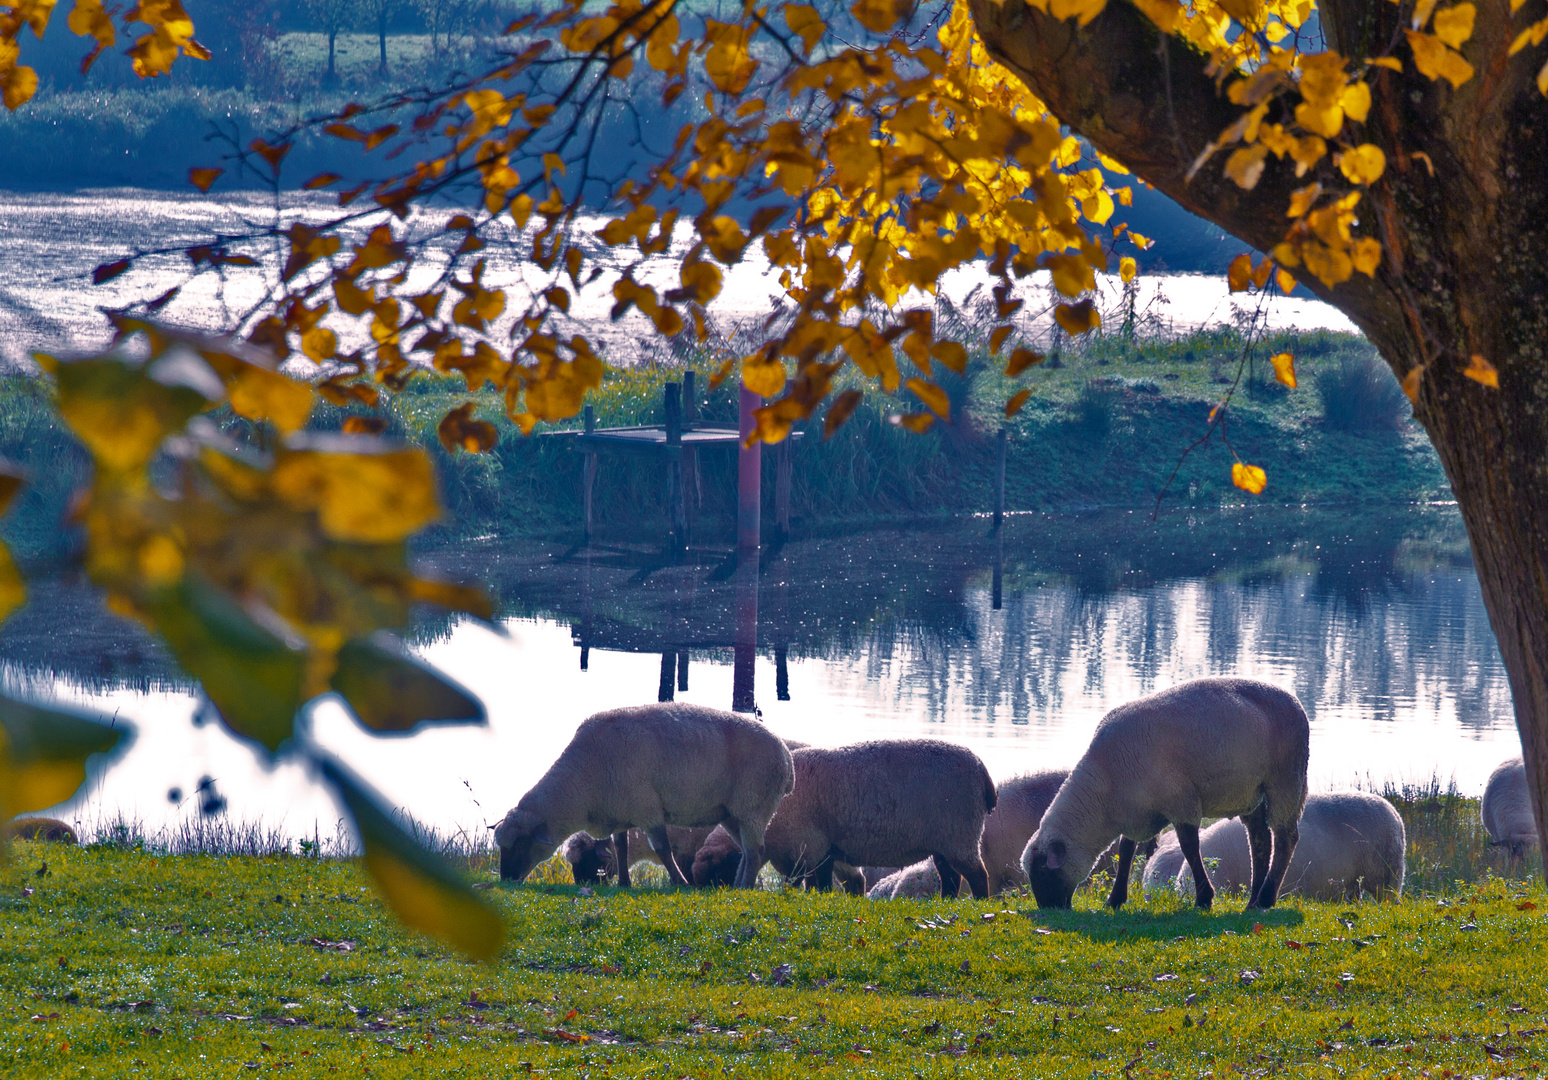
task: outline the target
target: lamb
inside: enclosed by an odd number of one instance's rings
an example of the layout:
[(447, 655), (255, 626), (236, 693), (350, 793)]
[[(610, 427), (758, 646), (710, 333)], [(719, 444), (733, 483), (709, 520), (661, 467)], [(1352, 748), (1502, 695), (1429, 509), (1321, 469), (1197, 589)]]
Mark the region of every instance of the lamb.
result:
[(803, 749), (792, 754), (796, 771), (795, 792), (781, 804), (768, 826), (763, 854), (782, 874), (824, 890), (831, 889), (834, 864), (904, 866), (932, 857), (941, 876), (943, 893), (956, 895), (965, 876), (975, 898), (988, 896), (988, 878), (978, 850), (985, 816), (996, 806), (996, 789), (983, 763), (968, 749), (936, 740), (879, 740), (833, 749)]
[[(611, 837), (596, 838), (583, 831), (572, 834), (561, 847), (561, 853), (571, 867), (574, 880), (579, 884), (590, 883), (599, 880), (609, 881), (617, 877), (620, 887), (630, 887), (630, 868), (617, 866), (616, 848)], [(674, 858), (681, 868), (690, 865), (712, 830), (708, 828), (685, 829), (672, 826), (667, 828), (667, 834)], [(630, 829), (628, 833), (628, 850), (637, 859), (649, 859), (660, 864), (660, 858), (648, 847), (648, 839), (641, 829)]]
[(5, 823), (5, 833), (10, 839), (60, 843), (72, 845), (78, 843), (77, 836), (71, 826), (57, 819), (41, 817), (19, 817)]
[(1539, 841), (1529, 793), (1523, 759), (1518, 757), (1504, 762), (1491, 773), (1484, 793), (1480, 812), (1483, 825), (1490, 838), (1491, 845), (1508, 845), (1512, 860), (1522, 858), (1527, 848), (1537, 846)]
[(1214, 895), (1198, 849), (1201, 817), (1243, 815), (1251, 838), (1253, 871), (1247, 908), (1272, 908), (1298, 838), (1297, 823), (1306, 797), (1310, 723), (1294, 694), (1254, 680), (1215, 677), (1191, 681), (1115, 709), (1102, 719), (1086, 752), (1056, 796), (1023, 853), (1022, 863), (1039, 906), (1066, 908), (1107, 844), (1119, 835), (1118, 867), (1108, 904), (1117, 910), (1127, 899), (1128, 880), (1137, 840), (1149, 840), (1170, 821), (1197, 882), (1196, 905), (1208, 910)]
[[(628, 865), (628, 828), (641, 828), (674, 884), (689, 884), (672, 851), (666, 827), (707, 828), (723, 823), (746, 851), (762, 852), (766, 827), (781, 799), (792, 791), (795, 778), (790, 752), (782, 741), (759, 722), (737, 714), (684, 703), (658, 703), (601, 712), (583, 721), (557, 761), (495, 828), (502, 879), (521, 881), (559, 846), (559, 838), (581, 829), (594, 836), (612, 834), (619, 867)], [(755, 882), (757, 858), (743, 861), (735, 882), (741, 888)]]
[[(699, 888), (732, 885), (743, 855), (734, 839), (721, 827), (717, 826), (694, 856), (691, 875), (693, 884)], [(877, 871), (885, 869), (890, 873), (890, 868), (865, 868), (861, 870), (836, 862), (833, 867), (834, 873), (847, 893), (857, 896), (865, 895), (874, 874), (877, 881), (886, 875)]]
[(942, 894), (942, 882), (933, 860), (928, 859), (896, 871), (874, 884), (866, 894), (870, 900), (897, 899), (929, 899)]
[(1026, 880), (1020, 864), (1020, 857), (1028, 840), (1036, 831), (1045, 812), (1069, 774), (1068, 770), (1050, 770), (1013, 778), (997, 784), (997, 804), (985, 821), (979, 849), (989, 878), (989, 892), (994, 894), (1025, 885)]
[[(1281, 885), (1281, 895), (1293, 893), (1324, 901), (1358, 901), (1362, 888), (1379, 898), (1400, 900), (1405, 874), (1406, 831), (1401, 817), (1385, 798), (1361, 791), (1309, 795), (1299, 823), (1299, 840)], [(1199, 835), (1200, 856), (1218, 860), (1210, 875), (1214, 888), (1228, 890), (1244, 888), (1250, 883), (1251, 857), (1247, 831), (1239, 819), (1233, 818), (1215, 823)], [(1177, 885), (1185, 891), (1194, 887), (1191, 869), (1184, 865), (1176, 876)]]
[[(1144, 865), (1143, 888), (1147, 893), (1163, 886), (1170, 886), (1176, 882), (1178, 872), (1184, 863), (1184, 858), (1174, 831), (1167, 831), (1157, 838), (1157, 846)], [(1202, 851), (1203, 832), (1200, 837)]]

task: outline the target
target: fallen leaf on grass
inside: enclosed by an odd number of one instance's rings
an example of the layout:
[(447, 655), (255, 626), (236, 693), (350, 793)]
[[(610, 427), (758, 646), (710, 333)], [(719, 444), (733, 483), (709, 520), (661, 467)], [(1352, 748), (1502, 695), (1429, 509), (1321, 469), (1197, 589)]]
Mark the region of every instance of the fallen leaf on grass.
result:
[(1174, 981), (1179, 978), (1176, 974), (1170, 973), (1164, 973), (1153, 976), (1153, 981), (1158, 982), (1163, 982)]
[(1516, 910), (1521, 911), (1529, 911), (1536, 910), (1537, 906), (1533, 901), (1524, 901), (1516, 905)]
[(1287, 939), (1284, 943), (1287, 948), (1294, 949), (1300, 949), (1304, 947), (1303, 943), (1299, 942), (1299, 941)]
[(590, 1036), (583, 1034), (576, 1034), (557, 1029), (545, 1029), (543, 1033), (546, 1036), (557, 1038), (564, 1042), (575, 1043), (584, 1043), (590, 1041)]
[(343, 952), (351, 952), (355, 947), (355, 943), (351, 941), (331, 941), (311, 936), (306, 942), (321, 950), (331, 950)]

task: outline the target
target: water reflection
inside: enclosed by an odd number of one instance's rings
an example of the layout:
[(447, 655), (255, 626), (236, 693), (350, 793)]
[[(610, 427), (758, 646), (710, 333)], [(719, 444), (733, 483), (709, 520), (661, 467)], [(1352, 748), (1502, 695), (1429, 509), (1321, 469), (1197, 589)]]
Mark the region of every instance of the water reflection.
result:
[[(985, 519), (793, 541), (741, 569), (727, 550), (695, 549), (669, 556), (645, 548), (494, 538), (427, 547), (422, 561), (445, 575), (485, 581), (498, 601), (504, 634), (473, 623), (424, 620), (415, 631), (421, 652), (485, 699), (491, 717), (488, 729), (443, 729), (393, 741), (369, 738), (336, 703), (322, 702), (311, 719), (316, 741), (349, 761), (418, 817), (444, 827), (476, 829), (499, 816), (552, 761), (580, 719), (603, 707), (666, 698), (757, 709), (780, 734), (824, 745), (883, 735), (941, 735), (974, 747), (997, 775), (1073, 762), (1107, 709), (1190, 676), (1231, 673), (1263, 678), (1295, 690), (1313, 718), (1312, 780), (1320, 788), (1364, 778), (1455, 776), (1465, 790), (1479, 790), (1493, 765), (1518, 750), (1506, 681), (1453, 508), (1416, 508), (1360, 516), (1291, 510), (1149, 517), (1137, 514), (1011, 516), (997, 533)], [(153, 824), (190, 811), (169, 805), (165, 792), (214, 776), (233, 816), (261, 817), (298, 833), (331, 832), (334, 810), (298, 764), (269, 769), (218, 729), (193, 727), (194, 700), (164, 655), (131, 626), (102, 614), (78, 585), (59, 581), (36, 593), (33, 605), (0, 631), (0, 655), (9, 679), (103, 708), (139, 725), (142, 737), (77, 811), (87, 818), (122, 811)]]

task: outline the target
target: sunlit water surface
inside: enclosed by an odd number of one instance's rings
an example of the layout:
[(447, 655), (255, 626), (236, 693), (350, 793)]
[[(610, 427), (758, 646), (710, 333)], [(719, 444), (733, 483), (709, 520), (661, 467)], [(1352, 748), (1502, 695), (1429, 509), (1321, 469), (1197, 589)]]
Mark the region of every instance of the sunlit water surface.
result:
[[(997, 545), (983, 520), (795, 541), (766, 554), (757, 587), (756, 703), (772, 730), (822, 746), (878, 737), (938, 737), (968, 745), (998, 777), (1075, 762), (1106, 710), (1189, 677), (1227, 673), (1264, 679), (1296, 691), (1312, 719), (1311, 780), (1314, 789), (1438, 778), (1476, 794), (1496, 763), (1519, 752), (1505, 676), (1452, 507), (1353, 515), (1281, 511), (1150, 519), (1140, 514), (1013, 516)], [(485, 701), (488, 726), (429, 728), (409, 737), (373, 738), (336, 703), (325, 699), (311, 710), (311, 739), (370, 779), (390, 802), (440, 830), (483, 833), (544, 772), (584, 717), (604, 708), (658, 699), (665, 651), (688, 653), (688, 690), (672, 690), (677, 700), (730, 707), (738, 598), (725, 549), (698, 548), (676, 563), (643, 548), (604, 544), (579, 552), (559, 543), (489, 537), (424, 552), (428, 569), (486, 582), (503, 613), (494, 626), (466, 620), (418, 627), (419, 654)], [(73, 641), (80, 626), (53, 627), (34, 610), (0, 637), (0, 655), (14, 684), (101, 710), (134, 729), (134, 742), (114, 765), (97, 769), (85, 797), (62, 812), (93, 829), (121, 816), (151, 830), (198, 816), (193, 790), (202, 776), (214, 777), (233, 821), (260, 821), (295, 836), (336, 833), (337, 809), (294, 756), (272, 765), (202, 715), (196, 695), (163, 676), (165, 662), (149, 644), (110, 676), (98, 677)], [(997, 549), (1003, 602), (993, 603)], [(783, 695), (775, 657), (787, 655)]]

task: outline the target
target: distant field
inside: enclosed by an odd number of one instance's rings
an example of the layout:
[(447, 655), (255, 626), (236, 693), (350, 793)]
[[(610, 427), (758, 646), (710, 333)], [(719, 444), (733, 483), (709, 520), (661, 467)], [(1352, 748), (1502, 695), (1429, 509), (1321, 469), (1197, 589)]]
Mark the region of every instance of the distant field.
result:
[(504, 954), (490, 965), (470, 964), (403, 930), (375, 898), (356, 862), (304, 858), (168, 857), (110, 848), (64, 849), (19, 844), (8, 868), (0, 948), (0, 1070), (8, 1077), (170, 1077), (270, 1075), (437, 1076), (799, 1077), (816, 1076), (1518, 1076), (1548, 1069), (1548, 895), (1541, 886), (1491, 880), (1396, 905), (1287, 903), (1267, 915), (1243, 916), (1236, 898), (1201, 916), (1167, 893), (1111, 916), (1085, 892), (1072, 913), (1040, 913), (1029, 899), (877, 902), (793, 892), (629, 892), (550, 885), (491, 891), (510, 935)]

